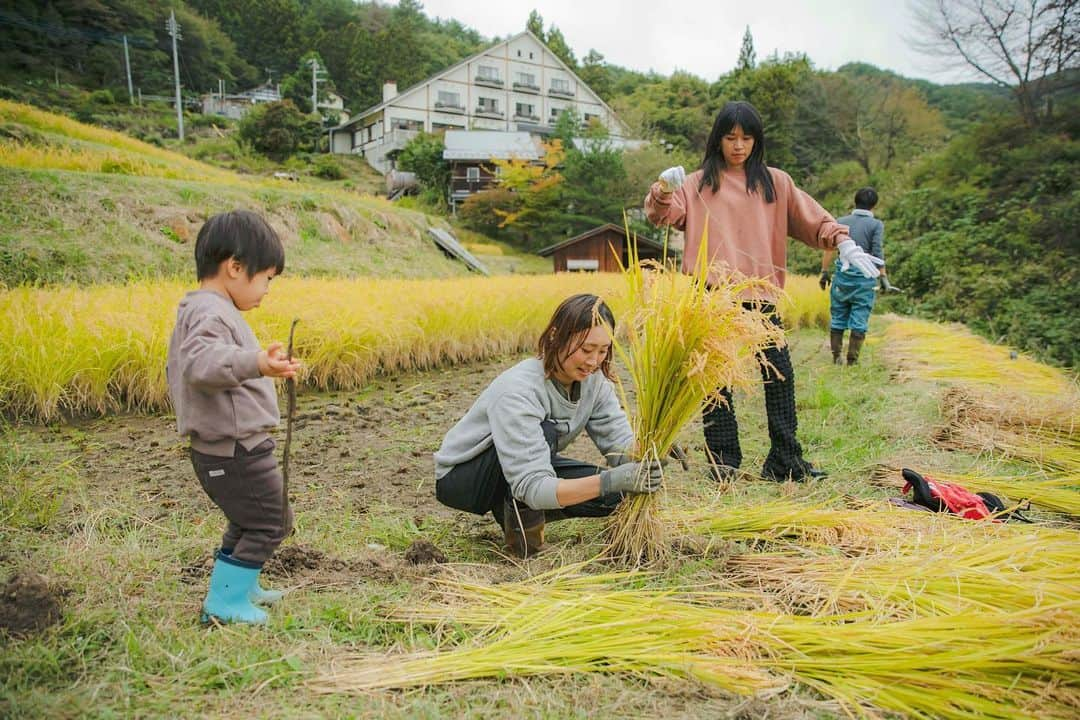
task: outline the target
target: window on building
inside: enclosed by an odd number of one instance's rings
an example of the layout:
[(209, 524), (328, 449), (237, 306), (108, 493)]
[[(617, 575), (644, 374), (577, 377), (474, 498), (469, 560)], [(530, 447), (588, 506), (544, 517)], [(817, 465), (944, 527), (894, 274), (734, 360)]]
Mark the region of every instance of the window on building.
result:
[(520, 117), (534, 117), (534, 107), (532, 104), (524, 103), (516, 103), (516, 110), (515, 114)]
[(438, 93), (436, 107), (440, 107), (457, 108), (461, 107), (460, 94), (456, 92), (440, 90)]
[(599, 116), (595, 114), (587, 113), (583, 113), (583, 120), (584, 124), (588, 124), (594, 120), (599, 121)]
[(497, 113), (498, 111), (498, 100), (494, 98), (478, 97), (478, 108), (480, 112)]
[(432, 122), (432, 132), (436, 132), (448, 130), (463, 130), (465, 129), (464, 125), (449, 123)]
[(552, 78), (551, 83), (551, 89), (558, 92), (567, 93), (571, 92), (570, 84), (568, 80), (561, 78)]
[(468, 182), (479, 182), (480, 178), (480, 171), (479, 167), (471, 166), (466, 168), (466, 178)]
[(517, 50), (517, 56), (520, 57), (522, 56), (522, 52), (521, 50)]
[(572, 272), (595, 272), (599, 270), (599, 260), (594, 258), (567, 258), (567, 271)]
[(499, 81), (499, 77), (498, 68), (491, 66), (486, 66), (482, 65), (478, 67), (477, 78), (480, 79), (492, 81)]
[(550, 107), (550, 119), (553, 123), (558, 120), (564, 109), (559, 107)]
[(529, 58), (532, 59), (534, 58), (534, 56), (533, 52), (530, 51), (529, 54)]
[(531, 73), (518, 72), (517, 75), (518, 83), (522, 85), (535, 86), (535, 75)]

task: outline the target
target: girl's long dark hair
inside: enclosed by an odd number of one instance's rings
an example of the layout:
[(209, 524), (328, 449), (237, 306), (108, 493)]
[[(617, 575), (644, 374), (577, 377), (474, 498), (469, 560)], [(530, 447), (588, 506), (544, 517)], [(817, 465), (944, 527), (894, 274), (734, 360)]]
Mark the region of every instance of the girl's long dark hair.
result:
[[(584, 342), (584, 334), (597, 325), (606, 325), (610, 332), (614, 332), (615, 320), (612, 312), (602, 299), (592, 294), (577, 294), (566, 299), (559, 306), (538, 340), (538, 354), (543, 363), (546, 377), (552, 377), (557, 370), (561, 370), (563, 358), (567, 357), (578, 349)], [(612, 352), (608, 352), (599, 368), (605, 377), (612, 379), (610, 364)], [(571, 346), (576, 341), (577, 347)]]
[(720, 170), (726, 167), (721, 144), (724, 137), (737, 125), (754, 138), (753, 148), (744, 165), (746, 174), (746, 193), (760, 192), (768, 204), (775, 201), (775, 191), (772, 179), (765, 162), (765, 138), (762, 118), (756, 109), (750, 103), (742, 101), (727, 102), (717, 116), (707, 142), (706, 150), (701, 166), (703, 173), (698, 189), (700, 193), (707, 185), (715, 192), (719, 189), (720, 177)]

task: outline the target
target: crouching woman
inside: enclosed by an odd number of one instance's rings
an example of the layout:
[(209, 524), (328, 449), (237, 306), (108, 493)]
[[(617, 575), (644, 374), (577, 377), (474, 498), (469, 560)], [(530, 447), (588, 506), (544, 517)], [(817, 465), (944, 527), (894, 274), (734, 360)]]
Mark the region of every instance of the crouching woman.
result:
[[(529, 557), (543, 548), (545, 523), (572, 517), (598, 517), (610, 515), (628, 493), (651, 493), (660, 488), (662, 471), (659, 462), (638, 463), (629, 461), (635, 438), (612, 382), (610, 364), (611, 338), (609, 331), (615, 324), (611, 311), (596, 295), (580, 294), (566, 299), (557, 309), (538, 341), (538, 356), (523, 361), (498, 375), (445, 437), (435, 457), (437, 499), (447, 506), (479, 514), (490, 512), (503, 530), (508, 551), (519, 557)], [(608, 468), (559, 455), (584, 430), (607, 460)]]

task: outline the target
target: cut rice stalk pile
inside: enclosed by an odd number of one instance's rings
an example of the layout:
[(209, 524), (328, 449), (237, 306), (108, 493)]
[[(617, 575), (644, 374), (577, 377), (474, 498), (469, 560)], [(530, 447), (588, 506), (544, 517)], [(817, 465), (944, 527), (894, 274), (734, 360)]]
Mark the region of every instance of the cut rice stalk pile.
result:
[(904, 539), (893, 548), (885, 548), (869, 556), (847, 557), (834, 554), (813, 556), (796, 550), (779, 553), (749, 553), (729, 558), (729, 567), (734, 568), (736, 582), (746, 587), (769, 591), (784, 610), (818, 615), (870, 610), (879, 618), (907, 619), (929, 615), (956, 614), (968, 611), (1009, 612), (1050, 605), (1080, 608), (1080, 587), (1075, 580), (1080, 554), (1074, 534), (1046, 533), (1031, 525), (1020, 532), (995, 533), (981, 538), (978, 534), (954, 536), (951, 546), (943, 548), (939, 537)]
[[(723, 265), (708, 265), (707, 237), (703, 236), (694, 274), (688, 276), (660, 263), (640, 263), (633, 243), (625, 276), (628, 284), (621, 335), (614, 337), (614, 351), (628, 371), (636, 393), (636, 407), (631, 414), (639, 459), (667, 458), (681, 429), (700, 412), (705, 401), (718, 399), (721, 388), (749, 385), (759, 373), (753, 358), (765, 348), (783, 342), (782, 332), (760, 311), (743, 307), (747, 297), (773, 297), (779, 291), (765, 281), (738, 276)], [(623, 502), (608, 523), (608, 557), (632, 566), (664, 560), (669, 546), (657, 509), (659, 497), (641, 493)], [(621, 389), (624, 406), (628, 406), (625, 390)]]
[(446, 600), (394, 613), (394, 618), (438, 626), (457, 622), (472, 630), (472, 640), (442, 650), (392, 655), (350, 655), (338, 660), (310, 681), (317, 691), (355, 693), (476, 678), (496, 678), (595, 672), (692, 679), (742, 694), (785, 687), (794, 679), (841, 703), (848, 713), (878, 718), (880, 709), (926, 718), (1000, 718), (1069, 717), (1078, 703), (1077, 603), (1011, 612), (974, 611), (895, 622), (877, 622), (868, 614), (804, 617), (732, 610), (714, 606), (724, 595), (635, 588), (630, 584), (639, 574), (608, 574), (609, 589), (554, 574), (543, 582), (510, 583), (496, 587), (446, 580)]
[(1071, 435), (1080, 427), (1080, 390), (1075, 379), (1059, 370), (1019, 355), (1007, 348), (989, 343), (959, 325), (945, 325), (910, 319), (892, 321), (885, 333), (886, 346), (902, 371), (917, 376), (940, 380), (964, 388), (971, 397), (973, 408), (982, 418), (999, 424), (1057, 429)]

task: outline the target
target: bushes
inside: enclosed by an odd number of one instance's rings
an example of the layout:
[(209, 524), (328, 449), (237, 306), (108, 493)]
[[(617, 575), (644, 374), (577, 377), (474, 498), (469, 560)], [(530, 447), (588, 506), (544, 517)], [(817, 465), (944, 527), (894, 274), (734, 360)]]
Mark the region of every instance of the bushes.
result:
[(256, 151), (276, 160), (283, 160), (301, 148), (315, 148), (321, 135), (321, 127), (318, 120), (301, 113), (291, 101), (285, 100), (280, 102), (263, 104), (253, 109), (240, 123), (239, 132), (241, 139), (252, 146)]

